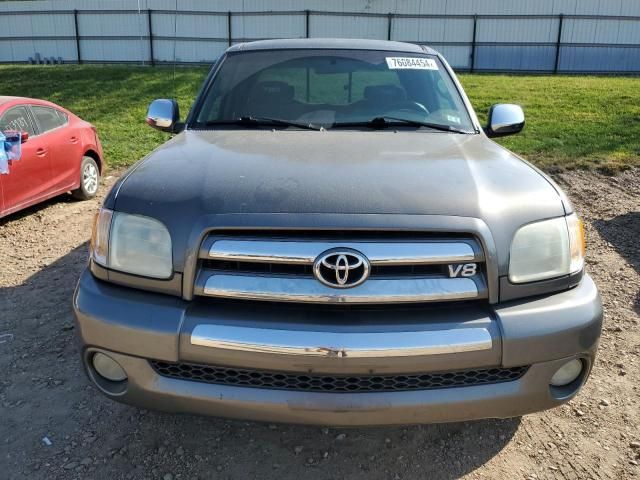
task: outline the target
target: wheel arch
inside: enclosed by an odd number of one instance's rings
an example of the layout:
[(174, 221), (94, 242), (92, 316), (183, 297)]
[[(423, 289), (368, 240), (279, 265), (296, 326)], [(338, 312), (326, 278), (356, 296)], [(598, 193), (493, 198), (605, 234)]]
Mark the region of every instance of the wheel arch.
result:
[(104, 167), (103, 162), (99, 155), (96, 151), (92, 149), (88, 149), (83, 155), (83, 157), (86, 156), (93, 158), (96, 162), (97, 163), (100, 174), (102, 175)]

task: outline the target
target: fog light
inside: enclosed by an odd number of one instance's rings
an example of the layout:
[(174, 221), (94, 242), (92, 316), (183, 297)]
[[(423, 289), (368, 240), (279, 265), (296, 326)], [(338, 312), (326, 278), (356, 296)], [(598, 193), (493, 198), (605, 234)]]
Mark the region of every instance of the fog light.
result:
[(93, 366), (97, 373), (106, 379), (114, 382), (118, 382), (127, 379), (127, 376), (124, 370), (115, 360), (104, 354), (98, 352), (93, 355), (92, 362)]
[(567, 385), (571, 383), (578, 378), (581, 373), (583, 368), (583, 364), (581, 360), (577, 359), (573, 359), (565, 364), (557, 370), (551, 379), (550, 383), (552, 386), (561, 387)]

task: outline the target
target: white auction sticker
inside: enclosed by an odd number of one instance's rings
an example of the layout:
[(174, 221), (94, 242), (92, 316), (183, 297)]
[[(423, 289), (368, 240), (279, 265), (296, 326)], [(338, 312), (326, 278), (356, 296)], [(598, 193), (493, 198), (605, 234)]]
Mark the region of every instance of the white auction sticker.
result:
[(432, 58), (416, 57), (385, 57), (389, 69), (415, 69), (438, 70), (437, 63)]

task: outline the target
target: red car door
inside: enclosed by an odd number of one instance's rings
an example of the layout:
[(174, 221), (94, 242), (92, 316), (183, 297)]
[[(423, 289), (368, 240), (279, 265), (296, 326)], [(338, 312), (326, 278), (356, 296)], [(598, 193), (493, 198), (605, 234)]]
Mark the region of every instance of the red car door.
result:
[(78, 182), (82, 150), (81, 136), (77, 128), (70, 124), (68, 115), (60, 110), (51, 107), (32, 104), (30, 107), (36, 122), (39, 132), (46, 137), (49, 146), (54, 189), (62, 190), (70, 188), (73, 184)]
[(26, 106), (18, 105), (7, 109), (0, 117), (0, 130), (4, 131), (11, 130), (18, 130), (29, 134), (28, 140), (22, 144), (22, 154), (21, 159), (12, 161), (9, 167), (9, 173), (2, 176), (2, 192), (5, 211), (16, 210), (23, 205), (34, 202), (52, 192), (53, 184), (51, 170), (49, 146), (46, 137), (38, 135)]

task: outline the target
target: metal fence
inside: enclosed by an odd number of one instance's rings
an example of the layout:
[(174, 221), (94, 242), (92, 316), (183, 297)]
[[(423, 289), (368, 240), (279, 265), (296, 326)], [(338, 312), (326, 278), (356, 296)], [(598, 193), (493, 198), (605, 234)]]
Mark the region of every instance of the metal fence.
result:
[(221, 12), (148, 9), (144, 10), (86, 10), (0, 11), (0, 62), (27, 62), (38, 57), (44, 61), (61, 60), (66, 63), (140, 63), (153, 65), (162, 63), (209, 64), (230, 45), (240, 42), (270, 38), (342, 37), (387, 39), (429, 45), (442, 52), (456, 70), (463, 71), (509, 71), (583, 73), (640, 73), (640, 16), (570, 15), (516, 15), (416, 14), (324, 11), (257, 11)]

